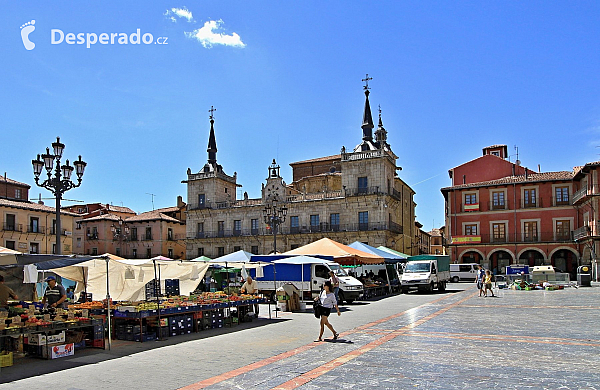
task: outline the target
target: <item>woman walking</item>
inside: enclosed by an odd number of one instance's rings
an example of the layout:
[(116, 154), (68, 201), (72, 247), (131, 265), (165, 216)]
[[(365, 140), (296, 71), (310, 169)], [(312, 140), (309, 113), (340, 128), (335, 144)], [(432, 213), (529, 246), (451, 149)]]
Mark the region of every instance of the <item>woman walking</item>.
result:
[(320, 294), (318, 298), (320, 301), (322, 306), (320, 310), (321, 310), (320, 321), (320, 332), (319, 337), (317, 341), (321, 342), (324, 331), (326, 325), (332, 332), (334, 336), (333, 339), (334, 340), (338, 339), (339, 335), (334, 329), (332, 325), (329, 322), (328, 318), (331, 313), (331, 309), (335, 308), (339, 317), (341, 314), (339, 310), (335, 296), (333, 292), (333, 287), (331, 281), (326, 281)]
[(492, 297), (494, 297), (494, 294), (492, 288), (492, 276), (489, 270), (486, 270), (485, 272), (484, 285), (485, 290), (484, 295), (484, 297), (488, 297), (487, 296), (488, 291), (490, 291)]

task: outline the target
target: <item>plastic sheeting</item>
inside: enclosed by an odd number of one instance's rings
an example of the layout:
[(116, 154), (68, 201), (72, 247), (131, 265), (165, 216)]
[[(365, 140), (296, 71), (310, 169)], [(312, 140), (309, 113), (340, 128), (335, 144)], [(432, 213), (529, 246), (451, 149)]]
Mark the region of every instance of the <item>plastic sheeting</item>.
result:
[[(142, 260), (108, 259), (108, 274), (111, 298), (116, 301), (136, 301), (145, 299), (145, 287), (147, 283), (154, 279), (154, 266), (156, 262), (157, 273), (160, 273), (161, 284), (164, 292), (164, 279), (179, 279), (181, 294), (187, 295), (193, 291), (201, 281), (209, 266), (209, 263), (170, 261), (153, 261), (149, 259)], [(107, 294), (107, 276), (106, 259), (95, 259), (75, 265), (50, 270), (60, 276), (77, 282), (76, 293), (84, 291), (84, 281), (87, 282), (87, 293), (91, 293), (94, 300), (100, 300), (105, 298)]]

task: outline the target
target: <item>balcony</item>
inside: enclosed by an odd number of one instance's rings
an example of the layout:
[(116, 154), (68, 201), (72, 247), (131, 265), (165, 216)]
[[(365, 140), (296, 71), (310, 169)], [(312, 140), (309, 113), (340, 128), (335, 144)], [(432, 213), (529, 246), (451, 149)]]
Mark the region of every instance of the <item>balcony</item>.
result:
[(33, 233), (44, 234), (45, 232), (45, 227), (41, 226), (35, 226), (29, 225), (27, 228), (27, 233)]
[(366, 187), (348, 188), (344, 188), (344, 191), (345, 197), (357, 196), (366, 195), (382, 194), (384, 193), (380, 190), (379, 186), (375, 186), (371, 187)]
[[(345, 224), (338, 224), (332, 225), (328, 223), (322, 223), (318, 225), (297, 226), (293, 227), (287, 226), (279, 226), (277, 234), (300, 234), (323, 233), (347, 232), (388, 230), (396, 234), (403, 234), (403, 226), (393, 223), (367, 223)], [(194, 235), (187, 239), (225, 238), (245, 236), (272, 235), (272, 230), (264, 228), (254, 228), (256, 229), (226, 230), (221, 230), (198, 232)]]
[(8, 223), (4, 223), (3, 225), (3, 229), (4, 231), (8, 231), (23, 232), (23, 228), (22, 224)]
[(575, 241), (583, 240), (583, 239), (600, 236), (600, 223), (592, 223), (587, 226), (580, 227), (573, 232), (573, 237)]
[(561, 234), (556, 232), (545, 232), (532, 234), (518, 233), (515, 238), (515, 234), (507, 234), (503, 235), (497, 234), (467, 235), (453, 236), (450, 241), (450, 245), (468, 245), (491, 244), (512, 244), (535, 243), (574, 243), (574, 237), (577, 231), (570, 231), (565, 234)]
[(503, 200), (505, 201), (490, 201), (488, 204), (488, 210), (493, 211), (501, 211), (510, 209), (510, 204), (508, 200)]
[(138, 241), (138, 235), (136, 234), (130, 234), (129, 236), (129, 240), (132, 241)]
[(141, 241), (152, 241), (153, 239), (152, 235), (150, 234), (145, 234), (147, 235), (142, 235), (141, 237)]
[(585, 202), (588, 198), (588, 197), (595, 196), (599, 196), (600, 194), (600, 186), (598, 185), (594, 185), (590, 187), (583, 188), (573, 194), (572, 200), (572, 204), (575, 205)]
[(98, 233), (96, 232), (92, 233), (87, 233), (86, 237), (88, 241), (89, 240), (98, 240)]

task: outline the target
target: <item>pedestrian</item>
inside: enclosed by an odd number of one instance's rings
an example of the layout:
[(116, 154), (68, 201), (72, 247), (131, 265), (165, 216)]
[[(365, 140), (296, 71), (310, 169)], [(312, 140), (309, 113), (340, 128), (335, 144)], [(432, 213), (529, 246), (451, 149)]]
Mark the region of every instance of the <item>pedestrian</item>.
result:
[(339, 334), (335, 331), (333, 327), (329, 322), (328, 318), (331, 313), (331, 309), (335, 308), (339, 317), (341, 314), (334, 295), (332, 283), (329, 280), (324, 283), (323, 289), (317, 299), (319, 299), (321, 303), (322, 307), (320, 308), (321, 312), (320, 319), (320, 332), (319, 337), (317, 341), (322, 341), (322, 337), (324, 332), (325, 325), (332, 331), (333, 335), (333, 340), (338, 340)]
[(11, 298), (16, 300), (19, 298), (18, 297), (14, 291), (9, 287), (4, 284), (4, 276), (0, 275), (0, 310), (7, 310), (8, 308), (8, 299)]
[(485, 272), (484, 285), (484, 297), (487, 297), (487, 292), (490, 291), (492, 297), (494, 297), (494, 294), (492, 288), (492, 276), (489, 270), (486, 270)]
[(479, 290), (479, 296), (480, 298), (483, 294), (483, 283), (485, 275), (485, 273), (482, 266), (478, 264), (478, 269), (475, 281)]
[(48, 276), (45, 280), (48, 284), (44, 296), (42, 300), (42, 304), (48, 304), (48, 307), (53, 308), (65, 308), (64, 303), (67, 298), (66, 292), (65, 288), (61, 285), (57, 284), (56, 278), (53, 276)]
[(330, 276), (329, 281), (330, 281), (333, 287), (333, 291), (335, 296), (336, 301), (340, 302), (339, 301), (339, 285), (340, 285), (338, 277), (336, 276), (334, 271), (332, 270), (329, 272)]
[[(258, 289), (257, 282), (253, 280), (251, 276), (249, 274), (246, 279), (240, 290), (241, 294), (255, 295), (259, 294), (258, 293)], [(255, 303), (254, 308), (254, 310), (257, 317), (259, 313), (259, 305)]]

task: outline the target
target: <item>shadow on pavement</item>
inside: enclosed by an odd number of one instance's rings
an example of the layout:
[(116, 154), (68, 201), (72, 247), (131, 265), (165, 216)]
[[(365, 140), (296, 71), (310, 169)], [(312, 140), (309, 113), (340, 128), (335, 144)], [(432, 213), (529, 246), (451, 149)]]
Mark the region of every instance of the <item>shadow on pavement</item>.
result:
[(248, 329), (256, 328), (290, 320), (292, 318), (259, 318), (252, 321), (242, 323), (237, 326), (205, 330), (194, 333), (172, 337), (162, 340), (138, 342), (119, 340), (113, 340), (111, 350), (107, 350), (88, 348), (76, 351), (74, 356), (51, 360), (47, 360), (34, 357), (15, 358), (13, 366), (0, 369), (0, 383), (6, 383), (31, 377), (55, 372), (122, 357), (149, 350), (212, 337)]

